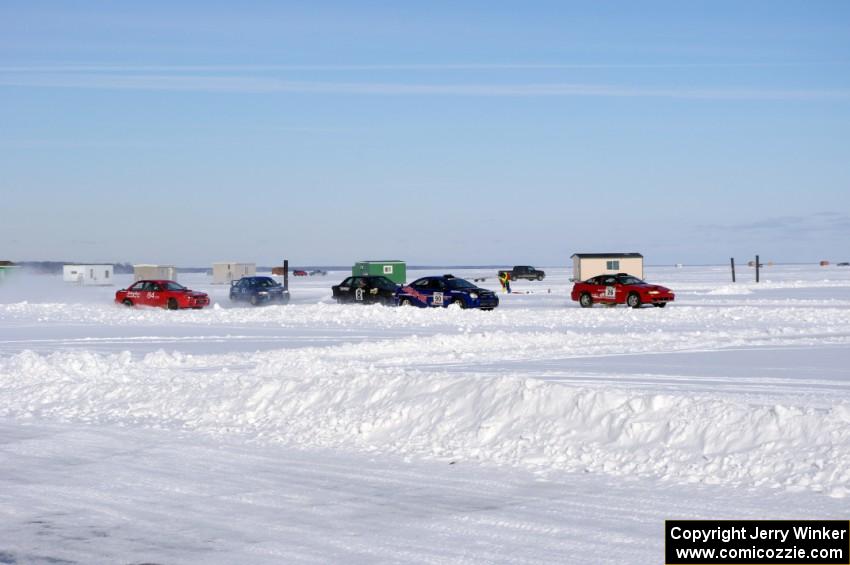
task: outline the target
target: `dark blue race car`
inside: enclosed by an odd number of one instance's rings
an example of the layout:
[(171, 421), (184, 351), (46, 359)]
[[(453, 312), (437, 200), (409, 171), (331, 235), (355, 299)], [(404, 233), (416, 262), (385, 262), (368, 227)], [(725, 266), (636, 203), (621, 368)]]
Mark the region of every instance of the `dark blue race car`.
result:
[(499, 305), (499, 299), (492, 291), (480, 288), (467, 280), (448, 275), (423, 277), (400, 289), (398, 295), (400, 305), (412, 305), (420, 307), (445, 307), (453, 304), (465, 308), (479, 308), (483, 310), (491, 310)]
[(254, 305), (269, 303), (287, 304), (290, 298), (289, 292), (282, 287), (279, 283), (270, 277), (264, 276), (251, 276), (249, 277), (243, 277), (237, 281), (232, 281), (230, 289), (230, 300), (235, 301), (246, 301)]

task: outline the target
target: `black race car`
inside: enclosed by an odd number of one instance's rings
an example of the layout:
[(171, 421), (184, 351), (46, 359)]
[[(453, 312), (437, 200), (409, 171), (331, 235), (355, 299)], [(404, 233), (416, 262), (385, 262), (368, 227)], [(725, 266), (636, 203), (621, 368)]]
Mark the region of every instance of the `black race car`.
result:
[(237, 281), (232, 281), (229, 295), (231, 301), (247, 301), (254, 305), (258, 305), (266, 303), (274, 303), (285, 304), (289, 302), (290, 296), (288, 291), (283, 288), (279, 283), (270, 277), (264, 276), (250, 276), (248, 277), (243, 277)]
[(352, 276), (347, 278), (338, 285), (332, 287), (333, 298), (339, 303), (354, 303), (373, 304), (378, 303), (386, 305), (398, 305), (398, 294), (400, 286), (383, 276)]

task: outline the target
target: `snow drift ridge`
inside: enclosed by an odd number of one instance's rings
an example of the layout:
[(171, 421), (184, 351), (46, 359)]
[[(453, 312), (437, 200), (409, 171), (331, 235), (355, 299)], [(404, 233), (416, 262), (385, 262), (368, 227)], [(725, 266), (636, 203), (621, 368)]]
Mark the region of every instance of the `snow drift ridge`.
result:
[(42, 355), (26, 352), (0, 360), (0, 414), (187, 428), (208, 433), (237, 433), (307, 447), (332, 447), (525, 466), (545, 471), (555, 469), (658, 477), (677, 481), (758, 485), (820, 491), (839, 497), (850, 493), (850, 406), (845, 401), (826, 410), (783, 405), (759, 406), (728, 398), (663, 395), (624, 390), (595, 390), (525, 378), (481, 378), (373, 365), (368, 361), (326, 357), (327, 350), (302, 349), (261, 353), (193, 356), (160, 352), (134, 359), (129, 353), (104, 355), (81, 351)]

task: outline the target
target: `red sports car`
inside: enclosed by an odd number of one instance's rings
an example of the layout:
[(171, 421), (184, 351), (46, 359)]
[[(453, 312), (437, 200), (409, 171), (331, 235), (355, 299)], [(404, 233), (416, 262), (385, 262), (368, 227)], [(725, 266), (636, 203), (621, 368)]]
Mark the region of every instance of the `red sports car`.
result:
[(612, 305), (617, 304), (625, 304), (636, 309), (643, 304), (651, 304), (657, 307), (662, 308), (675, 299), (674, 293), (666, 287), (649, 284), (634, 276), (623, 273), (613, 275), (601, 275), (574, 284), (571, 295), (572, 300), (577, 301), (583, 307), (590, 307), (595, 303)]
[(116, 292), (115, 301), (128, 306), (140, 305), (161, 307), (173, 310), (184, 308), (200, 309), (210, 304), (208, 294), (201, 292), (193, 291), (173, 281), (167, 280), (140, 280), (129, 287)]

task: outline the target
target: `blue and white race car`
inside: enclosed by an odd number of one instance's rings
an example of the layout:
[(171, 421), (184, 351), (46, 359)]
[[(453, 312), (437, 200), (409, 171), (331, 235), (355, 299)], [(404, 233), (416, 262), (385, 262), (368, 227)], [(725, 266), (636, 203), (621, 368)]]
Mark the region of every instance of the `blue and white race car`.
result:
[(499, 300), (493, 291), (480, 288), (465, 279), (457, 278), (450, 274), (439, 276), (432, 276), (420, 278), (409, 285), (401, 287), (398, 292), (399, 305), (411, 305), (421, 307), (446, 307), (454, 304), (464, 308), (478, 308), (484, 310), (491, 310), (498, 306)]

